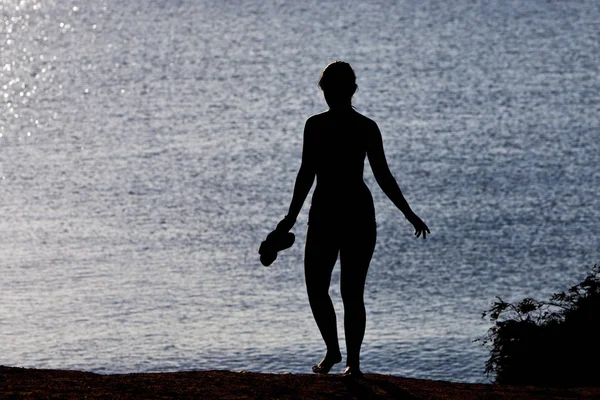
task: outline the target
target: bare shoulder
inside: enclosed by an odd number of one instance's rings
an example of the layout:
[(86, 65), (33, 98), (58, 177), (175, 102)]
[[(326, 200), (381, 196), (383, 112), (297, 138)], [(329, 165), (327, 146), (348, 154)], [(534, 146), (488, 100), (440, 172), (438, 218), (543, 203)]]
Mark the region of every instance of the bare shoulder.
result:
[(326, 119), (327, 111), (312, 115), (311, 116), (307, 118), (306, 123), (308, 125), (314, 125), (319, 123), (325, 120)]
[(324, 113), (315, 114), (308, 117), (305, 124), (304, 131), (305, 137), (314, 137), (321, 128), (325, 125), (327, 116), (326, 117), (326, 112), (322, 112)]
[[(359, 130), (368, 134), (371, 133), (375, 133), (379, 131), (379, 129), (375, 121), (368, 117), (356, 111), (355, 111), (350, 114), (350, 119), (346, 120), (355, 128), (359, 128)], [(311, 131), (320, 127), (328, 127), (331, 123), (331, 116), (328, 110), (320, 113), (312, 115), (306, 120), (306, 130)]]
[(356, 119), (357, 121), (357, 125), (361, 127), (367, 133), (374, 133), (379, 132), (379, 129), (377, 123), (372, 119), (364, 115), (357, 112), (355, 112)]

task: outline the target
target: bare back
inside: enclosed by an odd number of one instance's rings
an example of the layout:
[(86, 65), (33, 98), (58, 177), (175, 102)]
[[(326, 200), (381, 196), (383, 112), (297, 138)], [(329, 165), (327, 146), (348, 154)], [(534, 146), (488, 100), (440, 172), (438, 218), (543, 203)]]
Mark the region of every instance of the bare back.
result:
[(374, 221), (374, 209), (372, 197), (363, 180), (364, 162), (367, 152), (369, 140), (369, 136), (374, 134), (373, 130), (374, 122), (351, 109), (342, 112), (338, 111), (329, 111), (313, 116), (307, 121), (305, 136), (304, 151), (309, 154), (302, 154), (309, 159), (317, 177), (317, 185), (313, 195), (309, 223), (324, 221), (335, 223), (352, 220)]

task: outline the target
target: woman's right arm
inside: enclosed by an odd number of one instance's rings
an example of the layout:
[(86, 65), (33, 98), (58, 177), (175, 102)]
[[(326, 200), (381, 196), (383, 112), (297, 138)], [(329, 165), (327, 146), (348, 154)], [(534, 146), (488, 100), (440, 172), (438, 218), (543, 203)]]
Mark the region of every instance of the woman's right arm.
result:
[(277, 230), (289, 231), (293, 226), (305, 200), (314, 182), (316, 176), (316, 172), (314, 151), (315, 149), (313, 123), (309, 117), (305, 125), (303, 139), (303, 145), (301, 166), (297, 175), (294, 187), (293, 195), (289, 210), (285, 218), (279, 224)]
[(386, 195), (413, 225), (415, 229), (415, 234), (418, 238), (422, 234), (425, 239), (427, 233), (430, 233), (426, 224), (412, 211), (401, 190), (390, 170), (385, 156), (382, 138), (380, 130), (375, 122), (372, 122), (372, 129), (369, 129), (367, 143), (367, 155), (375, 178), (378, 184)]

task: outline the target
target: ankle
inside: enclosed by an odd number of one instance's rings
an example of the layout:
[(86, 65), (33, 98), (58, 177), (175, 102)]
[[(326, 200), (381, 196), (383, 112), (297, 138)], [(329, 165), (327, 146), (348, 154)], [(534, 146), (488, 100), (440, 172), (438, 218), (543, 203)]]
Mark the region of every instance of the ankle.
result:
[(332, 351), (328, 350), (325, 356), (325, 359), (331, 360), (337, 362), (341, 361), (342, 358), (340, 350), (334, 351), (336, 350)]

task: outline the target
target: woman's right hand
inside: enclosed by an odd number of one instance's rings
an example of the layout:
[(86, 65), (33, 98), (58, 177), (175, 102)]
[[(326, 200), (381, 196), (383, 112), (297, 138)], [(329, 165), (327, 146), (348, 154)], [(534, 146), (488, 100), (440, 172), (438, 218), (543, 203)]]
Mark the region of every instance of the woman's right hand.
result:
[(294, 225), (296, 221), (296, 220), (291, 218), (286, 215), (278, 224), (276, 228), (276, 231), (286, 233), (290, 231)]
[(418, 239), (422, 234), (424, 240), (429, 233), (430, 235), (430, 231), (427, 225), (415, 214), (411, 212), (407, 217), (410, 223), (414, 226), (415, 230), (415, 235)]

